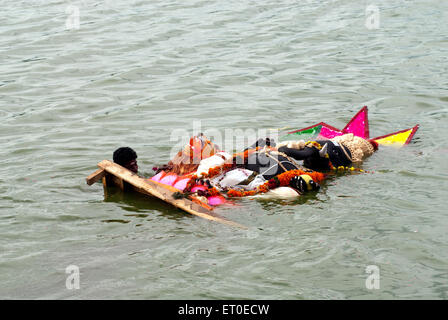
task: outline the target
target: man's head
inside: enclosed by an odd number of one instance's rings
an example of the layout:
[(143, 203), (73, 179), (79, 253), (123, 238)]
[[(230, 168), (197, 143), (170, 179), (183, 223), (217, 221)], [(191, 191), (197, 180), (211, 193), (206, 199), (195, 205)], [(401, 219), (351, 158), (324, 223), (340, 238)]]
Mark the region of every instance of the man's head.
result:
[(128, 147), (121, 147), (114, 151), (113, 156), (113, 161), (118, 164), (126, 168), (135, 173), (139, 172), (138, 171), (138, 167), (136, 159), (137, 159), (137, 155), (135, 151), (132, 149)]

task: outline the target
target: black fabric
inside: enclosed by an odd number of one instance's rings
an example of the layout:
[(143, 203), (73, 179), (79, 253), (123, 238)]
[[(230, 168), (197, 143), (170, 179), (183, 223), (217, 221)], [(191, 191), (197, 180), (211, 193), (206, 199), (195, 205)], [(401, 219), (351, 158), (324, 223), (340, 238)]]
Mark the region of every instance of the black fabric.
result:
[[(317, 141), (322, 147), (327, 143), (327, 151), (329, 158), (324, 158), (319, 155), (319, 150), (314, 147), (306, 147), (303, 149), (297, 149), (284, 147), (280, 147), (277, 151), (284, 153), (289, 156), (297, 160), (302, 160), (304, 161), (303, 165), (308, 168), (315, 170), (325, 170), (329, 169), (329, 160), (335, 167), (342, 166), (347, 166), (351, 164), (351, 161), (347, 157), (343, 151), (341, 146), (337, 146), (332, 142), (328, 140), (323, 140)], [(348, 155), (351, 157), (350, 151), (344, 147)]]
[(318, 149), (313, 147), (306, 147), (303, 149), (297, 149), (284, 147), (280, 147), (277, 151), (284, 153), (289, 156), (297, 160), (304, 160), (303, 165), (308, 168), (315, 170), (325, 170), (329, 169), (329, 159), (320, 157)]
[(247, 161), (244, 165), (245, 168), (262, 174), (265, 179), (268, 180), (286, 171), (277, 163), (280, 162), (285, 167), (287, 171), (297, 169), (295, 165), (286, 158), (280, 155), (276, 156), (272, 156), (277, 159), (270, 158), (263, 153), (254, 153), (248, 157)]

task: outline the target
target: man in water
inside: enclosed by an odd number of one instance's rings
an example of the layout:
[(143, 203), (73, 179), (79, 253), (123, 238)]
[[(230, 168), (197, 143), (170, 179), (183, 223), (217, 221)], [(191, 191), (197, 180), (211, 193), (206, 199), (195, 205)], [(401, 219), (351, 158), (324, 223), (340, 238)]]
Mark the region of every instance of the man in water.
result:
[(113, 154), (113, 161), (118, 164), (126, 168), (134, 173), (138, 172), (137, 158), (137, 154), (136, 153), (132, 148), (128, 147), (121, 147), (117, 149), (116, 149)]

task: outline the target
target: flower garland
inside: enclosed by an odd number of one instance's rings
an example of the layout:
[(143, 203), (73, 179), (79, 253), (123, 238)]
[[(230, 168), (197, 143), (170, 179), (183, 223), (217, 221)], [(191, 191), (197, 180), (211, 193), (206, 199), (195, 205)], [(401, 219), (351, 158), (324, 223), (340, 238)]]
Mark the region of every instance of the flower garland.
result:
[(213, 196), (217, 196), (221, 195), (219, 191), (214, 187), (210, 187), (206, 189), (208, 190), (198, 190), (197, 193), (200, 196), (209, 197)]
[(290, 180), (296, 176), (304, 175), (304, 174), (308, 175), (312, 178), (314, 182), (319, 183), (325, 179), (325, 175), (322, 173), (316, 171), (312, 172), (308, 172), (301, 170), (290, 170), (276, 176), (272, 178), (263, 184), (259, 186), (254, 190), (247, 191), (243, 191), (231, 189), (227, 192), (227, 196), (232, 197), (240, 197), (251, 196), (255, 195), (259, 193), (265, 193), (272, 189), (282, 186), (289, 186)]
[(194, 193), (190, 192), (180, 192), (180, 191), (173, 193), (173, 198), (176, 199), (181, 199), (183, 198), (188, 199), (207, 208), (207, 209), (212, 210), (213, 208), (208, 205), (208, 197), (219, 196), (222, 194), (214, 187), (210, 187), (205, 190), (199, 190)]
[(222, 173), (227, 171), (233, 168), (234, 164), (232, 163), (224, 163), (223, 165), (211, 168), (209, 170), (207, 174), (202, 175), (203, 178), (209, 178), (209, 179), (219, 175)]
[(330, 160), (329, 163), (330, 170), (332, 170), (336, 172), (353, 171), (351, 172), (355, 171), (363, 173), (374, 173), (371, 171), (369, 171), (353, 167), (354, 166), (350, 167), (346, 166), (347, 167), (341, 166), (335, 167), (331, 162)]
[(220, 191), (218, 190), (214, 187), (207, 189), (208, 196), (217, 196), (221, 195)]

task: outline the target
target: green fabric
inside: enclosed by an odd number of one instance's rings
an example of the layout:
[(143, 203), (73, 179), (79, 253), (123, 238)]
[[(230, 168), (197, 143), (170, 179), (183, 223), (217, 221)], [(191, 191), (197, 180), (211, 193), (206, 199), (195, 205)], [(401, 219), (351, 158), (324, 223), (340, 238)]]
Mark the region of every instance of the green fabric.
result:
[(323, 125), (319, 125), (312, 128), (306, 130), (300, 131), (293, 133), (287, 134), (279, 138), (280, 141), (295, 140), (302, 140), (300, 139), (307, 140), (311, 140), (316, 138), (319, 134), (321, 130), (322, 126)]

